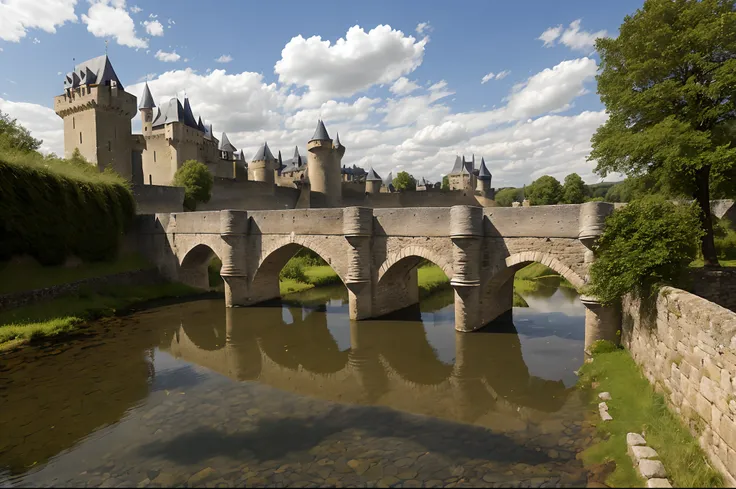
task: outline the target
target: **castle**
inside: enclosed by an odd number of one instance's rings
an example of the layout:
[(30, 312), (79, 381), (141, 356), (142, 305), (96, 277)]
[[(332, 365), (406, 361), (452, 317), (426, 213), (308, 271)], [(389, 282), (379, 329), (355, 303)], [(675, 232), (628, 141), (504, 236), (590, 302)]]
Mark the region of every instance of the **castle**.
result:
[[(211, 207), (234, 206), (241, 208), (338, 207), (345, 205), (366, 205), (384, 207), (399, 199), (385, 195), (393, 193), (391, 173), (385, 181), (371, 168), (368, 172), (355, 166), (351, 168), (341, 164), (346, 151), (337, 133), (334, 141), (329, 135), (323, 121), (318, 121), (315, 133), (306, 145), (306, 159), (296, 146), (291, 159), (283, 159), (280, 151), (275, 155), (265, 141), (248, 163), (243, 152), (235, 147), (224, 132), (217, 139), (212, 125), (195, 116), (188, 98), (184, 97), (183, 104), (177, 97), (157, 104), (146, 82), (139, 106), (135, 96), (125, 91), (106, 54), (79, 64), (64, 78), (64, 93), (54, 98), (54, 110), (64, 121), (65, 156), (70, 157), (75, 148), (101, 171), (109, 167), (139, 187), (137, 196), (152, 192), (142, 187), (171, 187), (175, 172), (188, 160), (196, 160), (205, 164), (216, 179)], [(465, 197), (475, 196), (474, 205), (492, 205), (491, 175), (482, 159), (480, 168), (475, 168), (475, 156), (470, 162), (458, 156), (448, 177), (450, 190)], [(132, 134), (131, 120), (137, 113), (141, 116), (142, 134)], [(421, 206), (447, 205), (449, 199), (436, 197), (422, 201)], [(421, 178), (417, 183), (417, 191), (431, 191), (440, 188)], [(261, 199), (257, 204), (251, 201), (257, 197)], [(166, 190), (158, 190), (160, 195), (166, 194)]]

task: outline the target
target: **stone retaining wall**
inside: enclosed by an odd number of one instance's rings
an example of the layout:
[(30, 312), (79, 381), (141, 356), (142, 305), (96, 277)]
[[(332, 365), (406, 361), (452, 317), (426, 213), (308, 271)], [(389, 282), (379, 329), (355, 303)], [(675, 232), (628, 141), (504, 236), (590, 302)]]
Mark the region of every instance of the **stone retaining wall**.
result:
[(99, 277), (90, 278), (68, 283), (56, 285), (44, 288), (5, 294), (0, 294), (0, 310), (6, 310), (33, 303), (47, 301), (62, 296), (74, 293), (83, 287), (89, 287), (93, 289), (109, 286), (147, 285), (165, 282), (156, 269), (149, 269), (125, 272)]
[(666, 287), (661, 290), (657, 298), (649, 303), (630, 297), (624, 298), (622, 305), (622, 342), (657, 391), (664, 394), (673, 410), (686, 422), (715, 467), (724, 474), (730, 487), (736, 487), (736, 313), (683, 290)]
[(709, 269), (691, 269), (689, 272), (691, 280), (690, 292), (696, 295), (715, 303), (732, 311), (736, 311), (736, 268)]

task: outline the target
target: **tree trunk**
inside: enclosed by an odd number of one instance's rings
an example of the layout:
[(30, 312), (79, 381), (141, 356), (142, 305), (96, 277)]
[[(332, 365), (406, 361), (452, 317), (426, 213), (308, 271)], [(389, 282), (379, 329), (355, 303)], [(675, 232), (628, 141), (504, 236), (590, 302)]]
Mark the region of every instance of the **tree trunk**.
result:
[(696, 171), (696, 188), (695, 197), (702, 210), (700, 215), (702, 228), (705, 232), (701, 239), (701, 247), (705, 267), (715, 267), (719, 266), (714, 240), (713, 224), (710, 206), (709, 184), (710, 174), (710, 166), (706, 166)]

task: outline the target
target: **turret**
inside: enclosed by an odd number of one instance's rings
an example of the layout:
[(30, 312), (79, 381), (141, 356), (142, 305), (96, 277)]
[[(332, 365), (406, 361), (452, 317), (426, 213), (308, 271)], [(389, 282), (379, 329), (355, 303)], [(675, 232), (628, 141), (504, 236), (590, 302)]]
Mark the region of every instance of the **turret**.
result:
[(153, 114), (153, 110), (156, 106), (155, 104), (147, 82), (146, 82), (139, 106), (139, 111), (141, 116), (142, 126), (142, 132), (144, 136), (150, 136), (152, 131)]
[(480, 192), (486, 193), (490, 192), (491, 186), (492, 175), (488, 170), (485, 163), (484, 158), (482, 158), (480, 167), (479, 172), (477, 178), (476, 190)]
[(380, 192), (381, 186), (383, 182), (380, 176), (376, 173), (372, 167), (371, 167), (365, 178), (365, 192), (368, 194), (376, 194)]
[(259, 148), (259, 149), (248, 166), (248, 180), (253, 181), (264, 182), (274, 184), (274, 176), (277, 164), (277, 162), (266, 142)]
[(225, 132), (223, 132), (218, 148), (221, 154), (221, 159), (231, 161), (234, 159), (233, 154), (237, 151), (235, 147), (231, 144)]
[(315, 133), (307, 145), (309, 175), (311, 191), (322, 195), (324, 200), (323, 204), (327, 207), (340, 207), (342, 203), (341, 162), (345, 149), (342, 145), (334, 145), (326, 130), (323, 121), (319, 120)]

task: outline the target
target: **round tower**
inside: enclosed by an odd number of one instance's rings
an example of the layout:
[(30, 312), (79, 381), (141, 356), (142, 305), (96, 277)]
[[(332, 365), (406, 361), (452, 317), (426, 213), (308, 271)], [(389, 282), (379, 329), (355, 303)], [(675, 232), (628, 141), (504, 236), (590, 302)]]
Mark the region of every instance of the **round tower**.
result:
[(334, 146), (332, 141), (327, 132), (324, 124), (320, 119), (312, 139), (307, 143), (309, 178), (311, 191), (323, 195), (323, 201), (317, 201), (317, 206), (334, 207), (342, 207), (341, 160), (345, 150), (344, 145)]
[(484, 158), (481, 159), (481, 164), (477, 178), (476, 185), (476, 190), (485, 194), (491, 191), (491, 185), (492, 175), (488, 170), (485, 163)]
[(268, 183), (273, 184), (275, 183), (274, 175), (276, 167), (276, 160), (266, 142), (259, 148), (256, 154), (248, 165), (248, 180)]
[(375, 172), (372, 166), (366, 176), (365, 183), (365, 192), (368, 194), (376, 194), (380, 193), (381, 186), (383, 182), (379, 175)]
[(139, 107), (142, 125), (142, 133), (145, 137), (150, 136), (152, 132), (153, 110), (156, 106), (155, 104), (147, 82), (146, 82)]

